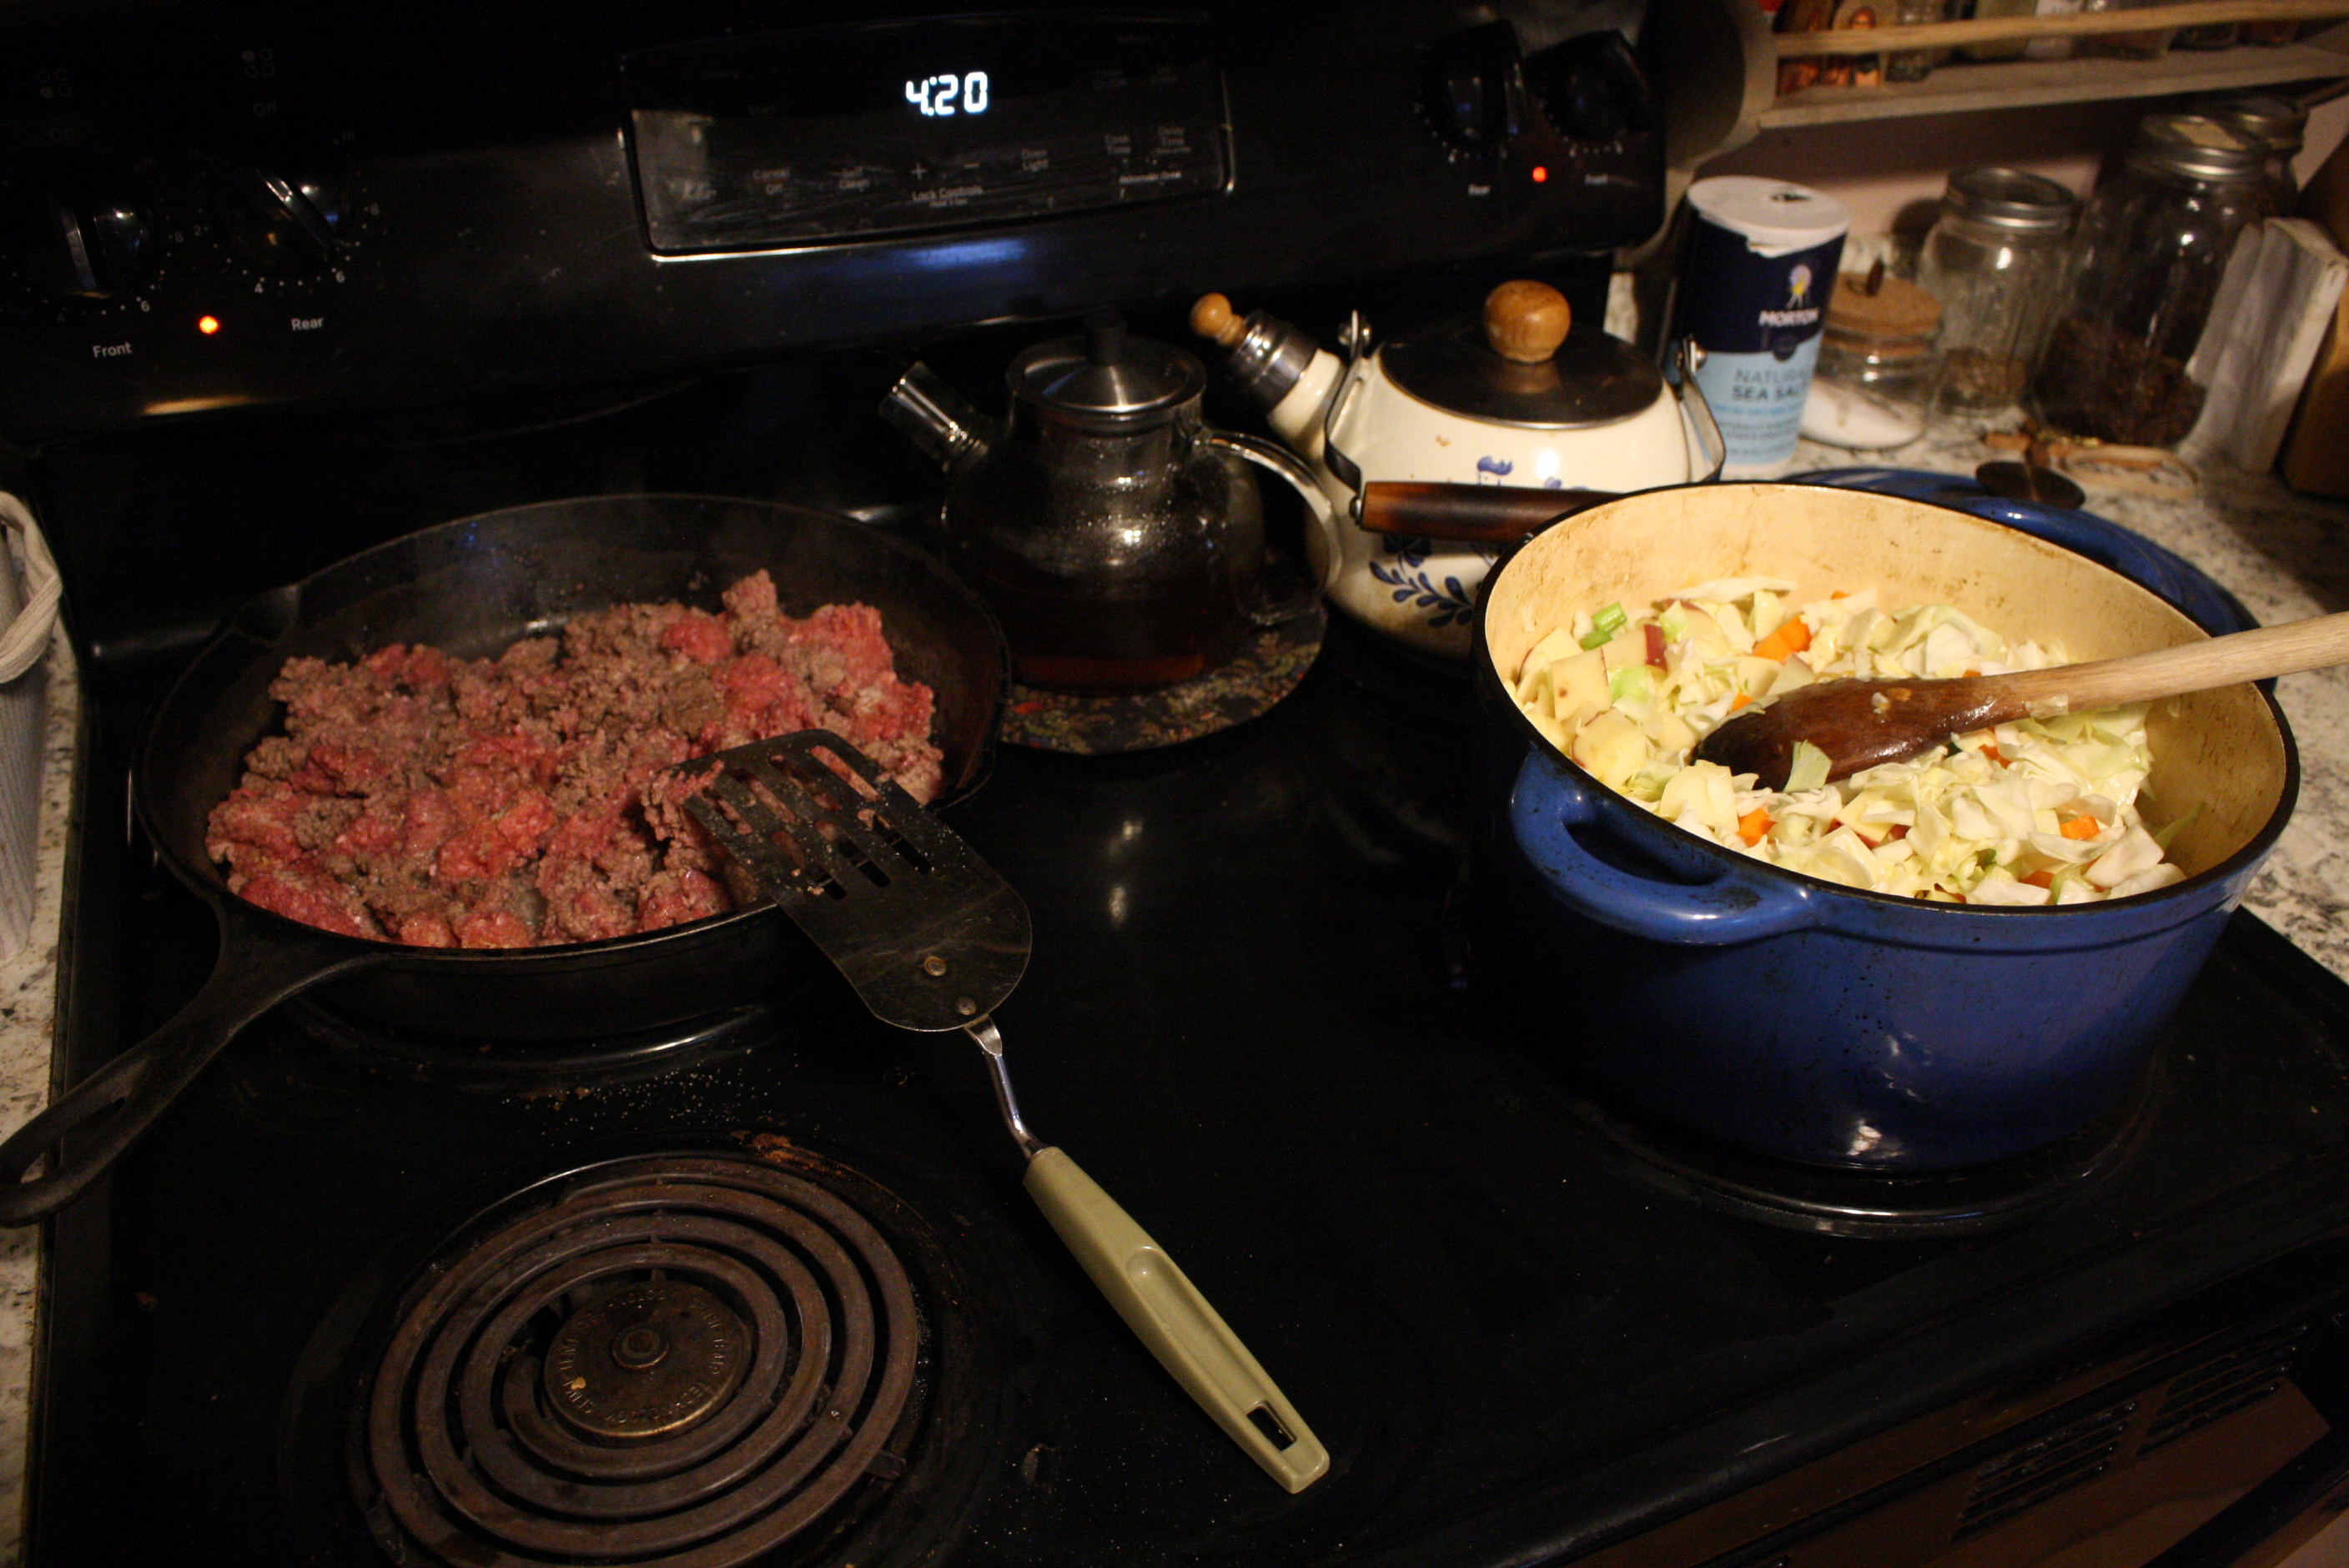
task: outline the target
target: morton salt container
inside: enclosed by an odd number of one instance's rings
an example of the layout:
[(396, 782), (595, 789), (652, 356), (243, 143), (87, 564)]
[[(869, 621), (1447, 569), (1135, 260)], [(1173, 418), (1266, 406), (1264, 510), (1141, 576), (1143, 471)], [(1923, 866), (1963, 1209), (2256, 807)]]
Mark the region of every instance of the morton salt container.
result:
[(1688, 237), (1672, 312), (1672, 334), (1703, 351), (1695, 377), (1722, 429), (1727, 447), (1724, 478), (1762, 477), (1783, 471), (1793, 457), (1819, 349), (1819, 336), (1848, 224), (1848, 214), (1835, 200), (1795, 183), (1751, 176), (1723, 176), (1695, 181), (1688, 191)]

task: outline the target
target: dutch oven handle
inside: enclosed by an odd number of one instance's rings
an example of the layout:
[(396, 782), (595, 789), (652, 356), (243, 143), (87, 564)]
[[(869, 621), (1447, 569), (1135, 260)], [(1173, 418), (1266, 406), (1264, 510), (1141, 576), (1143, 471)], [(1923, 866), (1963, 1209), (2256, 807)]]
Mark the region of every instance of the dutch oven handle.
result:
[[(79, 1195), (158, 1120), (214, 1057), (244, 1026), (281, 1001), (326, 978), (383, 961), (384, 956), (327, 936), (279, 926), (262, 935), (223, 913), (219, 960), (201, 989), (178, 1014), (143, 1040), (80, 1081), (0, 1144), (0, 1226), (24, 1225), (45, 1218)], [(46, 1155), (49, 1162), (44, 1173), (27, 1181), (24, 1173)]]
[[(1509, 799), (1511, 827), (1517, 844), (1553, 896), (1577, 913), (1630, 935), (1682, 945), (1728, 945), (1818, 924), (1826, 917), (1809, 890), (1789, 878), (1764, 874), (1760, 861), (1748, 866), (1706, 852), (1694, 838), (1668, 847), (1669, 862), (1657, 865), (1659, 875), (1642, 874), (1592, 851), (1577, 833), (1605, 840), (1609, 830), (1601, 809), (1613, 792), (1573, 779), (1537, 748), (1522, 763)], [(1653, 863), (1659, 857), (1646, 845), (1631, 852), (1638, 860)], [(1640, 809), (1624, 800), (1624, 810)]]

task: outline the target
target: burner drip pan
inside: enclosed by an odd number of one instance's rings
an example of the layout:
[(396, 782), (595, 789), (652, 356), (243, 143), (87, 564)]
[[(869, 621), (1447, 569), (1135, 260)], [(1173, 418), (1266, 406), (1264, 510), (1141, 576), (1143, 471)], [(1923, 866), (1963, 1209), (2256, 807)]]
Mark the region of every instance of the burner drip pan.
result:
[(564, 1043), (492, 1042), (469, 1035), (429, 1036), (361, 1024), (308, 998), (296, 998), (284, 1006), (307, 1035), (336, 1051), (410, 1078), (498, 1092), (524, 1090), (543, 1086), (632, 1081), (714, 1062), (755, 1048), (773, 1035), (771, 1008), (762, 1003), (744, 1006), (662, 1027)]
[(739, 1159), (655, 1157), (618, 1161), (574, 1179), (551, 1202), (470, 1233), (426, 1270), (403, 1299), (367, 1400), (357, 1486), (372, 1530), (398, 1561), (419, 1549), (445, 1563), (670, 1563), (708, 1568), (753, 1562), (830, 1519), (851, 1495), (885, 1486), (905, 1470), (905, 1442), (917, 1424), (926, 1334), (906, 1267), (881, 1232), (843, 1197), (796, 1173)]
[(1985, 1234), (2018, 1225), (2118, 1169), (2141, 1142), (2158, 1097), (2162, 1066), (2158, 1056), (2131, 1093), (2085, 1127), (2048, 1148), (1994, 1164), (1939, 1173), (1883, 1173), (1811, 1167), (1745, 1152), (1577, 1095), (1566, 1106), (1617, 1169), (1711, 1209), (1781, 1228), (1849, 1238), (1906, 1241)]

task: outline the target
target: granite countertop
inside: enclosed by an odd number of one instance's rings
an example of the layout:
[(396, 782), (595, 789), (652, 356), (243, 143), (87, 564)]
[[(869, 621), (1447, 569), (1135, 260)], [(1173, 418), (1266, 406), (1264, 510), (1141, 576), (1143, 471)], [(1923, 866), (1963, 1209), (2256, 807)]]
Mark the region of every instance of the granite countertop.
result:
[[(2182, 501), (2091, 491), (2086, 509), (2158, 542), (2209, 573), (2265, 624), (2349, 608), (2349, 503), (2294, 495), (2271, 477), (2206, 470), (2199, 495)], [(2299, 748), (2303, 779), (2295, 815), (2247, 897), (2246, 905), (2344, 979), (2349, 975), (2349, 667), (2282, 677), (2276, 689)], [(0, 960), (0, 1131), (20, 1126), (47, 1099), (56, 954), (79, 698), (71, 653), (60, 633), (45, 669), (48, 695), (36, 896), (31, 940), (22, 951)], [(0, 1231), (0, 1568), (21, 1561), (26, 1444), (38, 1281), (37, 1231)], [(1973, 430), (1943, 430), (1889, 452), (1849, 452), (1805, 441), (1795, 459), (1795, 470), (1884, 465), (1966, 474), (1992, 456)]]
[[(73, 655), (61, 627), (40, 672), (19, 677), (45, 683), (46, 713), (34, 913), (28, 938), (20, 949), (0, 960), (0, 1126), (11, 1131), (29, 1119), (46, 1100), (48, 1088), (57, 939), (80, 705)], [(33, 1333), (38, 1297), (38, 1229), (0, 1229), (0, 1568), (11, 1568), (21, 1560), (29, 1390), (33, 1375)]]
[[(2166, 547), (2229, 589), (2263, 626), (2349, 609), (2349, 502), (2295, 494), (2271, 476), (2252, 476), (2211, 463), (2203, 468), (2199, 493), (2185, 501), (2090, 490), (2084, 508)], [(2298, 802), (2283, 835), (2246, 896), (2245, 905), (2345, 980), (2349, 975), (2349, 665), (2282, 677), (2274, 687), (2298, 749), (2302, 776)], [(1795, 472), (1854, 466), (1907, 468), (1969, 475), (1983, 461), (2013, 456), (1984, 447), (1977, 428), (1932, 430), (1920, 440), (1886, 451), (1847, 451), (1805, 439), (1794, 461)]]

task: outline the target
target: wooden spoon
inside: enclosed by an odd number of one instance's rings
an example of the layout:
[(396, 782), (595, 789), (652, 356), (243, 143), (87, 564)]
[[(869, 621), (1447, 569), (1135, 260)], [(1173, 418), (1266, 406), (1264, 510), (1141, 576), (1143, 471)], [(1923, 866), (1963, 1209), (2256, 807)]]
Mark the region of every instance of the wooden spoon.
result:
[(2094, 710), (2349, 662), (2349, 613), (2342, 613), (2126, 657), (2001, 675), (1936, 680), (1826, 679), (1774, 698), (1720, 725), (1695, 747), (1692, 759), (1719, 763), (1734, 773), (1754, 773), (1766, 788), (1784, 789), (1795, 741), (1806, 741), (1827, 754), (1830, 779), (1911, 757), (1958, 735), (2030, 716)]

